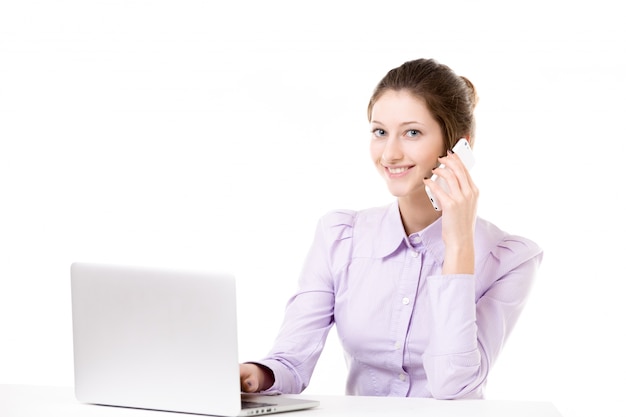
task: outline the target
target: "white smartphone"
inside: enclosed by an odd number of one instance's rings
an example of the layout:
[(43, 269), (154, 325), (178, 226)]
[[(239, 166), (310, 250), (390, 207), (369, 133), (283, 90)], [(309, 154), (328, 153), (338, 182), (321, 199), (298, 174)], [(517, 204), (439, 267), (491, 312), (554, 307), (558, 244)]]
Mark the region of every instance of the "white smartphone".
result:
[[(453, 152), (457, 154), (468, 170), (472, 168), (475, 162), (475, 158), (470, 145), (466, 138), (460, 138), (453, 148)], [(441, 206), (427, 185), (425, 188), (429, 198), (435, 210), (441, 211)], [(447, 192), (450, 191), (445, 180), (435, 174), (431, 177), (432, 180), (437, 182), (437, 184)], [(445, 168), (445, 164), (440, 164), (438, 168)]]

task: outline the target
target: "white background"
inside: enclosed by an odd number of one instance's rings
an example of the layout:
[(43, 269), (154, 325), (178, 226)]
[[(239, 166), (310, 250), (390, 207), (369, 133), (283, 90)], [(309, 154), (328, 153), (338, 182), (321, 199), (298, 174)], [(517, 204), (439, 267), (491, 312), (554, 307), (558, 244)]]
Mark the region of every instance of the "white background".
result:
[[(268, 351), (281, 321), (284, 305), (294, 287), (318, 217), (333, 208), (363, 208), (392, 201), (369, 159), (366, 107), (371, 91), (386, 71), (412, 58), (435, 57), (474, 82), (480, 96), (474, 177), (481, 190), (480, 214), (508, 231), (535, 239), (545, 250), (544, 262), (526, 310), (490, 376), (488, 398), (552, 400), (566, 416), (625, 415), (625, 404), (598, 412), (600, 399), (621, 399), (626, 386), (624, 280), (625, 205), (623, 198), (624, 113), (626, 33), (616, 1), (445, 2), (233, 1), (66, 1), (2, 0), (0, 12), (0, 383), (73, 385), (69, 267), (73, 260), (230, 270), (238, 276), (240, 358), (257, 359)], [(332, 333), (307, 393), (342, 394), (345, 373), (341, 351)]]

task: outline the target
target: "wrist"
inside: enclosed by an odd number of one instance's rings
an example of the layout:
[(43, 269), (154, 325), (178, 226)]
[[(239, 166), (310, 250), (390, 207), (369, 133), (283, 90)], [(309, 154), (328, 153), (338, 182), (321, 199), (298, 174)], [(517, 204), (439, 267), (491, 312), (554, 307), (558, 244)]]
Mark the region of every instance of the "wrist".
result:
[(259, 391), (266, 391), (274, 385), (275, 379), (274, 374), (272, 370), (266, 366), (261, 364), (256, 364), (259, 369), (258, 380), (259, 378)]
[(460, 245), (446, 245), (442, 272), (444, 275), (451, 274), (474, 274), (475, 270), (475, 256), (473, 242), (472, 244)]

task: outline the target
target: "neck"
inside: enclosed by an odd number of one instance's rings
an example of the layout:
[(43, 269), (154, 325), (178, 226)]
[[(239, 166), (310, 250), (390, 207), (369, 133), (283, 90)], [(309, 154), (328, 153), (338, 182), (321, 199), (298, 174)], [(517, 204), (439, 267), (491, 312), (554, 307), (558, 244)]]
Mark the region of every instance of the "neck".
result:
[(421, 231), (441, 217), (441, 212), (435, 211), (427, 197), (417, 198), (413, 197), (402, 197), (398, 199), (399, 208), (405, 231), (407, 236), (413, 233)]

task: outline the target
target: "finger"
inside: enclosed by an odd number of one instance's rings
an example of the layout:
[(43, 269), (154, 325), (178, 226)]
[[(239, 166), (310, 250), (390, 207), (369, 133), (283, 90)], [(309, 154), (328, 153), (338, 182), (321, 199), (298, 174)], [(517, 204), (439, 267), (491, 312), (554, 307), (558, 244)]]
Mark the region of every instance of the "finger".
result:
[(458, 155), (457, 155), (451, 151), (447, 151), (447, 155), (439, 158), (440, 163), (444, 165), (448, 169), (458, 175), (461, 175), (466, 172), (466, 168)]
[(453, 187), (458, 189), (457, 181), (458, 182), (455, 172), (455, 167), (448, 165), (451, 161), (449, 157), (440, 158), (441, 165), (440, 165), (432, 170), (433, 174), (439, 177), (441, 182), (434, 181), (439, 187), (443, 192), (450, 193)]
[(457, 154), (450, 152), (450, 157), (448, 158), (448, 162), (452, 167), (455, 171), (457, 183), (459, 187), (459, 192), (467, 198), (477, 197), (479, 192), (477, 187), (473, 180), (468, 168)]
[(255, 369), (253, 365), (247, 364), (240, 364), (240, 381), (241, 391), (249, 393), (258, 391), (259, 384), (258, 377), (254, 371)]
[(448, 187), (449, 192), (452, 196), (458, 193), (465, 194), (475, 188), (468, 170), (459, 156), (448, 150), (448, 155), (444, 157), (440, 158), (440, 162), (445, 165), (445, 168), (437, 168), (433, 172), (445, 179)]
[(429, 178), (425, 177), (423, 181), (427, 193), (430, 192), (439, 203), (439, 207), (442, 207), (447, 204), (446, 200), (449, 200), (449, 196), (446, 188), (443, 187), (444, 179), (440, 179), (436, 181), (433, 179), (434, 177)]
[(253, 393), (258, 391), (258, 379), (251, 375), (241, 381), (241, 390), (244, 392), (249, 393)]
[(439, 167), (433, 170), (433, 173), (437, 175), (440, 179), (436, 181), (432, 179), (425, 179), (424, 183), (439, 202), (442, 208), (462, 204), (463, 202), (472, 200), (474, 194), (475, 195), (474, 187), (467, 183), (472, 184), (468, 176), (464, 176), (462, 172), (459, 176), (458, 171), (464, 169), (458, 164), (462, 164), (461, 160), (453, 161), (454, 157), (446, 157), (441, 159), (442, 164), (445, 164), (445, 168)]

